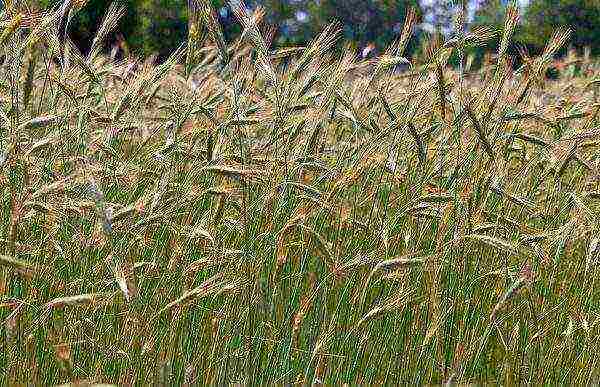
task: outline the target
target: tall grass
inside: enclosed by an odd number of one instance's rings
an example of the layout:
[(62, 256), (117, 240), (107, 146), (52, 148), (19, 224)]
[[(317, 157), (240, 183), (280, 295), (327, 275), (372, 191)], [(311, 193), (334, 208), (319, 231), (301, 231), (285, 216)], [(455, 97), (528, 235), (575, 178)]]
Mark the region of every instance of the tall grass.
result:
[[(472, 71), (466, 48), (494, 34), (484, 30), (446, 41), (432, 35), (423, 57), (409, 61), (403, 56), (414, 27), (414, 13), (408, 13), (402, 34), (382, 57), (359, 61), (349, 49), (339, 57), (329, 52), (338, 37), (338, 26), (332, 25), (306, 47), (287, 49), (272, 48), (260, 9), (250, 14), (242, 4), (232, 5), (244, 31), (239, 41), (226, 43), (209, 2), (192, 0), (189, 42), (161, 64), (129, 58), (115, 60), (102, 55), (102, 46), (124, 10), (114, 4), (98, 30), (89, 55), (81, 55), (68, 38), (68, 25), (84, 2), (67, 0), (55, 9), (33, 15), (18, 1), (5, 2), (1, 16), (0, 109), (0, 259), (1, 369), (3, 383), (223, 384), (524, 383), (596, 383), (598, 379), (598, 302), (599, 206), (597, 65), (588, 58), (574, 60), (554, 82), (544, 76), (556, 53), (568, 40), (568, 30), (557, 31), (540, 57), (522, 54), (523, 67), (513, 72), (507, 49), (518, 18), (516, 6), (509, 10), (495, 64)], [(455, 54), (461, 59), (459, 72), (446, 65)], [(570, 65), (586, 75), (567, 74)]]

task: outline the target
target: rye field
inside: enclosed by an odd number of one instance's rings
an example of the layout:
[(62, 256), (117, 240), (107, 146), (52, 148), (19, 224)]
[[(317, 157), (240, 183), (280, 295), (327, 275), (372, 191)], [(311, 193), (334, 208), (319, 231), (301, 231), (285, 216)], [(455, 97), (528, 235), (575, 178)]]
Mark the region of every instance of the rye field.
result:
[[(34, 14), (21, 3), (5, 0), (0, 16), (0, 373), (1, 385), (195, 385), (550, 384), (592, 384), (600, 382), (600, 283), (600, 220), (599, 65), (588, 54), (571, 52), (557, 60), (557, 53), (569, 44), (569, 29), (557, 30), (539, 56), (509, 49), (518, 20), (518, 8), (509, 6), (503, 31), (481, 28), (446, 39), (433, 35), (422, 41), (421, 55), (405, 59), (405, 47), (414, 36), (416, 13), (408, 12), (397, 41), (374, 59), (360, 60), (352, 49), (332, 50), (341, 37), (334, 23), (304, 48), (274, 48), (260, 8), (252, 12), (232, 4), (244, 32), (237, 41), (226, 41), (209, 2), (189, 0), (189, 39), (165, 61), (109, 55), (104, 44), (125, 9), (115, 2), (98, 28), (89, 53), (81, 54), (68, 37), (68, 27), (85, 1), (66, 0), (55, 8)], [(475, 66), (469, 48), (491, 41), (498, 42), (481, 66)]]

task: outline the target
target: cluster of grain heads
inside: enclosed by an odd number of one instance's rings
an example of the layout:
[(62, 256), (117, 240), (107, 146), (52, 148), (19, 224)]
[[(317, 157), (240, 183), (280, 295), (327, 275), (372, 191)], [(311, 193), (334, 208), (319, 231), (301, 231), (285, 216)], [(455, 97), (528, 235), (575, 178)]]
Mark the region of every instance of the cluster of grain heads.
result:
[[(408, 10), (399, 38), (378, 58), (364, 61), (348, 48), (335, 53), (341, 27), (333, 23), (304, 47), (277, 49), (265, 24), (264, 9), (251, 10), (237, 0), (228, 4), (243, 30), (241, 38), (227, 43), (210, 0), (190, 0), (188, 42), (162, 63), (128, 57), (119, 60), (103, 55), (104, 43), (125, 11), (123, 2), (110, 5), (85, 56), (69, 40), (69, 26), (84, 1), (65, 0), (49, 11), (33, 15), (21, 3), (12, 1), (1, 12), (0, 59), (0, 317), (4, 323), (1, 364), (15, 384), (29, 379), (41, 384), (154, 381), (162, 384), (284, 383), (347, 384), (457, 382), (534, 383), (597, 376), (595, 357), (598, 245), (598, 162), (596, 82), (575, 75), (547, 81), (543, 76), (569, 35), (567, 30), (557, 30), (539, 58), (523, 52), (522, 71), (512, 71), (511, 39), (518, 24), (518, 6), (509, 5), (495, 60), (480, 70), (470, 70), (469, 48), (483, 44), (493, 36), (488, 29), (467, 31), (463, 14), (455, 21), (461, 32), (451, 39), (430, 36), (420, 57), (404, 58), (417, 21), (416, 11)], [(600, 69), (590, 60), (581, 62), (587, 74), (597, 74)], [(32, 371), (18, 369), (26, 361)], [(450, 67), (458, 59), (458, 72)]]

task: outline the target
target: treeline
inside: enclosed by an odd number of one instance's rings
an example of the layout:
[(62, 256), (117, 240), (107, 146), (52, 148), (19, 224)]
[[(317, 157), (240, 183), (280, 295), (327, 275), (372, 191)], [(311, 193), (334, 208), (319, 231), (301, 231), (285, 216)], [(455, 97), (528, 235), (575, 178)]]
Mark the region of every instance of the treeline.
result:
[[(560, 27), (569, 27), (573, 32), (569, 44), (573, 47), (579, 49), (589, 48), (592, 55), (600, 55), (600, 0), (530, 0), (528, 5), (524, 8), (519, 28), (516, 30), (515, 43), (536, 52), (541, 51), (554, 30)], [(507, 0), (486, 0), (477, 13), (475, 23), (482, 25), (490, 25), (498, 28), (502, 27), (506, 8)]]
[[(454, 6), (447, 0), (429, 0), (426, 7), (421, 7), (417, 0), (245, 0), (246, 5), (250, 7), (262, 5), (266, 13), (265, 18), (269, 25), (273, 27), (272, 36), (276, 46), (303, 45), (333, 20), (340, 22), (345, 43), (349, 42), (359, 48), (371, 45), (377, 49), (385, 48), (400, 32), (407, 8), (414, 7), (418, 10), (419, 19), (424, 27), (421, 32), (436, 27), (443, 31), (452, 30), (452, 18), (429, 14), (428, 9), (443, 9), (453, 12), (459, 8), (460, 0), (455, 1)], [(515, 41), (533, 52), (540, 51), (553, 30), (561, 26), (570, 26), (574, 32), (571, 42), (576, 48), (590, 47), (593, 54), (600, 54), (600, 0), (531, 0), (523, 10)], [(188, 25), (187, 0), (121, 0), (127, 6), (127, 12), (118, 29), (120, 33), (115, 36), (113, 42), (121, 37), (127, 48), (137, 55), (156, 54), (166, 56), (186, 39)], [(85, 51), (91, 43), (91, 39), (98, 24), (112, 0), (89, 0), (71, 24), (70, 37)], [(477, 9), (471, 19), (471, 25), (485, 25), (501, 28), (508, 0), (472, 0), (468, 7)], [(231, 41), (242, 31), (225, 0), (206, 0), (211, 2), (223, 27), (227, 39)], [(43, 8), (52, 6), (57, 0), (37, 0), (37, 5)], [(419, 49), (416, 44), (408, 48), (409, 53)]]

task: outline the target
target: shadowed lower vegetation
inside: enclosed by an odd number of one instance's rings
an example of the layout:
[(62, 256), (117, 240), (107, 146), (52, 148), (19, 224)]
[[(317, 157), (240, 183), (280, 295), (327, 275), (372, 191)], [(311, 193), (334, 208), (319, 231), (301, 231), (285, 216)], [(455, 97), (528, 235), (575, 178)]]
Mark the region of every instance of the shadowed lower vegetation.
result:
[[(493, 64), (473, 71), (464, 50), (495, 36), (486, 28), (445, 41), (433, 35), (424, 44), (424, 55), (409, 62), (402, 56), (413, 32), (414, 12), (408, 12), (402, 33), (383, 56), (360, 62), (350, 50), (338, 58), (329, 53), (339, 34), (334, 24), (306, 47), (278, 50), (270, 47), (260, 9), (249, 15), (242, 5), (234, 9), (245, 32), (239, 41), (226, 42), (208, 2), (190, 0), (189, 42), (161, 64), (130, 59), (117, 61), (103, 54), (103, 42), (124, 10), (112, 5), (85, 57), (68, 40), (68, 26), (82, 2), (68, 0), (46, 13), (33, 15), (7, 1), (1, 17), (0, 118), (0, 318), (0, 367), (3, 383), (224, 384), (299, 383), (303, 384), (442, 383), (582, 383), (598, 381), (598, 276), (600, 191), (597, 94), (599, 66), (587, 57), (560, 62), (558, 80), (544, 79), (556, 53), (570, 38), (567, 30), (556, 31), (539, 58), (521, 53), (522, 66), (516, 72), (507, 53), (518, 16), (516, 6), (509, 9)], [(459, 58), (457, 71), (446, 65), (451, 58)]]

